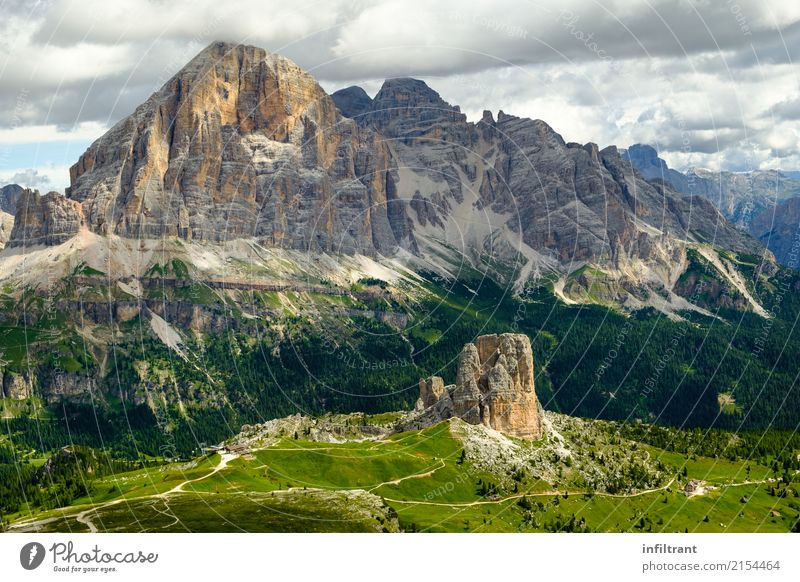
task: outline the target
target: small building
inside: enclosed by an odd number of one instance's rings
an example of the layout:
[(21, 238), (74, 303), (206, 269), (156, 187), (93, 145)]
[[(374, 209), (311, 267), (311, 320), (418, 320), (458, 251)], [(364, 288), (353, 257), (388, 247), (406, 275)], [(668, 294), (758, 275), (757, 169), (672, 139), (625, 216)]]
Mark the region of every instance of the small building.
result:
[(699, 480), (690, 480), (684, 488), (684, 492), (687, 496), (698, 495), (702, 495), (705, 491), (703, 486), (703, 482)]

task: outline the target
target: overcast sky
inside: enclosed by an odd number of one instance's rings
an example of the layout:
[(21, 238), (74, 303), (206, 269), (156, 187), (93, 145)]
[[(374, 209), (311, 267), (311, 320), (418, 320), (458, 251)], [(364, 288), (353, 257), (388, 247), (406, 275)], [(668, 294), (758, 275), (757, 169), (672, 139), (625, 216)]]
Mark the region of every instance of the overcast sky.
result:
[(252, 44), (286, 55), (314, 74), (329, 92), (356, 83), (374, 95), (384, 78), (402, 76), (420, 77), (474, 120), (485, 109), (545, 120), (567, 140), (624, 146), (639, 142), (654, 144), (671, 165), (681, 170), (692, 165), (741, 171), (756, 168), (800, 169), (800, 80), (795, 62), (800, 56), (800, 2), (788, 0), (544, 0), (540, 1), (410, 0), (191, 0), (102, 0), (0, 0), (0, 183), (16, 182), (46, 190), (68, 186), (68, 169), (90, 143), (149, 96), (198, 51), (215, 39)]

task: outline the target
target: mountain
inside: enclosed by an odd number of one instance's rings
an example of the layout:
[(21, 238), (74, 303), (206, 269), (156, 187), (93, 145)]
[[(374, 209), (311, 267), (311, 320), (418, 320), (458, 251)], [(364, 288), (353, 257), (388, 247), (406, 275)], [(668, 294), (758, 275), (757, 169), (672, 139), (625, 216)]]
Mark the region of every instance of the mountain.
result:
[(353, 121), (340, 117), (332, 100), (311, 76), (287, 59), (254, 47), (214, 43), (204, 50), (132, 114), (95, 142), (71, 169), (67, 197), (81, 203), (90, 231), (138, 239), (175, 236), (188, 240), (224, 241), (252, 236), (276, 247), (306, 250), (371, 253), (390, 250), (403, 242), (393, 232), (403, 226), (391, 224), (388, 208), (390, 193), (385, 177), (390, 162), (386, 148), (373, 133), (361, 131)]
[(0, 211), (13, 215), (15, 213), (17, 202), (24, 188), (16, 184), (10, 184), (0, 188)]
[(677, 191), (705, 197), (714, 203), (731, 222), (747, 231), (753, 219), (764, 210), (772, 207), (778, 202), (800, 194), (800, 180), (793, 173), (774, 170), (755, 170), (747, 172), (714, 171), (701, 168), (689, 168), (685, 174), (670, 168), (651, 145), (635, 144), (624, 150), (624, 156), (645, 179), (667, 182)]
[(775, 205), (766, 208), (754, 216), (749, 229), (750, 233), (764, 243), (774, 254), (781, 263), (796, 269), (800, 266), (798, 255), (798, 235), (800, 231), (800, 196), (794, 196)]
[(0, 188), (0, 249), (4, 248), (11, 235), (18, 198), (23, 189), (22, 187), (16, 184), (11, 184)]
[(687, 174), (692, 191), (709, 199), (733, 222), (742, 229), (749, 231), (753, 220), (760, 214), (784, 200), (800, 195), (800, 180), (790, 178), (782, 172), (774, 170), (757, 170), (739, 173), (729, 172), (717, 172), (693, 167)]
[(621, 156), (632, 164), (635, 169), (647, 180), (657, 180), (669, 183), (677, 192), (684, 193), (690, 193), (690, 188), (687, 176), (676, 170), (669, 168), (665, 160), (659, 157), (656, 149), (651, 146), (644, 144), (634, 144), (625, 150), (621, 150)]
[(334, 92), (331, 97), (342, 115), (349, 118), (358, 118), (370, 110), (372, 104), (372, 100), (362, 88), (357, 86), (352, 86)]
[(653, 147), (637, 143), (625, 151), (624, 156), (646, 180), (670, 184), (676, 191), (704, 197), (709, 200), (735, 225), (764, 243), (782, 264), (789, 264), (788, 256), (795, 232), (800, 226), (800, 218), (795, 210), (798, 204), (795, 200), (800, 194), (800, 178), (795, 173), (772, 170), (741, 172), (714, 171), (698, 168), (691, 168), (684, 174), (668, 167), (667, 163), (660, 158)]

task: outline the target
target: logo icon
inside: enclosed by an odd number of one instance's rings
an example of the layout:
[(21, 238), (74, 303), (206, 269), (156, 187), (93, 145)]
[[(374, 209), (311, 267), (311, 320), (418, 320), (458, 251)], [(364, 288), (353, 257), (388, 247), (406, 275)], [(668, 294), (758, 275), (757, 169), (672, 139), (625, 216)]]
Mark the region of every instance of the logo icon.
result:
[(45, 557), (45, 549), (43, 545), (37, 542), (30, 542), (23, 546), (20, 552), (20, 562), (23, 568), (27, 570), (33, 570), (40, 566)]

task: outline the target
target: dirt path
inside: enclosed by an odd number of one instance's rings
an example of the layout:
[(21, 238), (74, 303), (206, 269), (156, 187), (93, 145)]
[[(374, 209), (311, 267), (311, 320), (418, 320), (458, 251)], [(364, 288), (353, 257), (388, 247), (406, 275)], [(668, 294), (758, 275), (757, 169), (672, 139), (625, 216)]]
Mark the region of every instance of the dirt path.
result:
[(198, 482), (209, 478), (226, 468), (229, 462), (238, 457), (238, 455), (231, 453), (220, 453), (220, 462), (216, 465), (212, 471), (207, 474), (200, 477), (182, 482), (169, 491), (154, 495), (153, 497), (160, 497), (162, 498), (168, 495), (183, 492), (183, 487), (190, 483)]
[(540, 492), (532, 492), (520, 493), (493, 500), (484, 500), (469, 502), (434, 502), (420, 501), (400, 500), (384, 497), (385, 501), (414, 505), (427, 505), (451, 507), (455, 508), (494, 504), (524, 497), (551, 497), (563, 495), (581, 495), (591, 493), (595, 496), (605, 497), (624, 498), (636, 497), (665, 490), (673, 484), (675, 479), (660, 487), (629, 494), (615, 494), (599, 492), (581, 491), (568, 491), (552, 490)]
[(130, 498), (124, 497), (97, 505), (93, 505), (75, 514), (36, 520), (21, 521), (11, 525), (8, 531), (31, 531), (31, 528), (36, 529), (40, 526), (61, 519), (66, 519), (74, 516), (76, 521), (86, 526), (91, 533), (99, 533), (98, 529), (92, 520), (91, 515), (99, 510), (118, 505), (126, 502), (150, 499), (163, 499), (171, 494), (184, 493), (183, 487), (190, 483), (201, 481), (210, 477), (227, 467), (228, 463), (239, 455), (228, 453), (221, 453), (219, 463), (208, 473), (200, 477), (184, 481), (168, 491), (160, 493)]
[(435, 468), (423, 473), (414, 474), (393, 480), (384, 482), (374, 486), (366, 490), (370, 493), (379, 488), (386, 485), (396, 485), (406, 480), (413, 479), (425, 478), (433, 476), (434, 473), (440, 469), (444, 468), (446, 465), (443, 460), (439, 460), (440, 465)]

